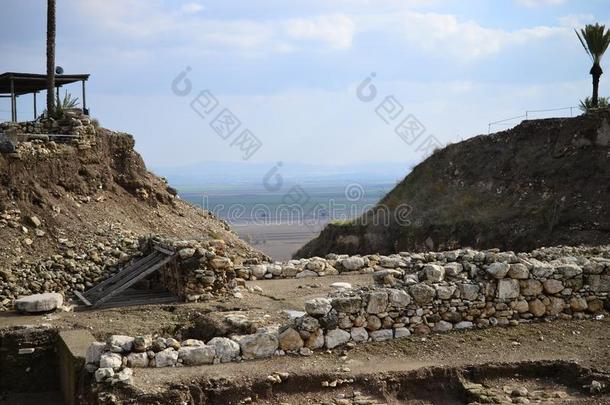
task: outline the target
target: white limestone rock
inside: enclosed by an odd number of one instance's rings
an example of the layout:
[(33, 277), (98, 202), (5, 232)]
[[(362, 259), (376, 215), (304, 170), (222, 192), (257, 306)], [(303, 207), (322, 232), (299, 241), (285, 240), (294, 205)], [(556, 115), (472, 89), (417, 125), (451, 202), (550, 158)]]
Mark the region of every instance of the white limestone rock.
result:
[(215, 337), (208, 342), (207, 345), (215, 347), (216, 353), (216, 358), (222, 363), (230, 362), (235, 360), (239, 357), (240, 353), (240, 347), (238, 343), (228, 338), (220, 337)]
[(21, 297), (14, 301), (14, 306), (17, 311), (28, 313), (36, 313), (52, 311), (62, 306), (63, 304), (63, 296), (58, 293), (43, 293), (41, 294), (37, 294)]

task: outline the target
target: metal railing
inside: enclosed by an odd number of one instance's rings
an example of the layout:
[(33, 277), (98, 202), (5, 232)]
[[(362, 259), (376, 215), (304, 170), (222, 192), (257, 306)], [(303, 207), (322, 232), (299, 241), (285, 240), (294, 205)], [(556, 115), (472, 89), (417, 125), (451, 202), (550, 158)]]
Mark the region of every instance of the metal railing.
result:
[[(580, 108), (575, 106), (567, 107), (548, 109), (530, 110), (526, 110), (525, 114), (496, 121), (488, 123), (488, 134), (492, 133), (491, 132), (492, 126), (504, 126), (509, 127), (517, 125), (521, 121), (517, 122), (510, 122), (516, 120), (525, 120), (530, 119), (532, 114), (554, 112), (561, 111), (565, 111), (569, 110), (570, 117), (574, 117), (574, 109), (578, 110)], [(550, 116), (545, 118), (551, 118)]]

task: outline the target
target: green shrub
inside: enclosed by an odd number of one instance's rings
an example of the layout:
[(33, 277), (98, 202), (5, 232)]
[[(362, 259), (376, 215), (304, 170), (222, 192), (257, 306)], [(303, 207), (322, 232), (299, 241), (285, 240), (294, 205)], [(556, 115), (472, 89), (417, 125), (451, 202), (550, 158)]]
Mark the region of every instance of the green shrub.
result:
[[(580, 103), (579, 107), (581, 111), (586, 112), (594, 108), (592, 106), (592, 101), (590, 97), (586, 97), (585, 99), (580, 101)], [(598, 108), (606, 108), (610, 107), (609, 98), (605, 97), (599, 97), (598, 102)]]

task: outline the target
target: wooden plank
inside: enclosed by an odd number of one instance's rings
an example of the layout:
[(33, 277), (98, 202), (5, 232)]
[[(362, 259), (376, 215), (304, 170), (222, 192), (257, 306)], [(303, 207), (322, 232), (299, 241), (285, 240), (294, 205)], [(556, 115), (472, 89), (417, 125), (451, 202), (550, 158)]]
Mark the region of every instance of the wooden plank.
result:
[(142, 305), (155, 304), (174, 303), (179, 301), (179, 296), (169, 296), (167, 297), (153, 297), (145, 298), (134, 300), (116, 301), (112, 300), (102, 304), (96, 308), (112, 308)]
[(168, 256), (155, 252), (149, 256), (149, 260), (148, 260), (135, 268), (131, 271), (118, 278), (114, 279), (112, 283), (107, 286), (102, 292), (98, 293), (98, 296), (116, 288), (116, 286), (120, 286), (124, 284), (140, 274), (142, 272), (154, 265), (161, 260)]
[(172, 257), (165, 257), (164, 259), (158, 262), (151, 267), (140, 272), (132, 277), (124, 283), (111, 291), (108, 292), (105, 296), (101, 297), (94, 303), (94, 307), (96, 307), (107, 301), (112, 297), (122, 291), (129, 287), (141, 279), (156, 271), (171, 260), (172, 260)]
[(172, 256), (176, 253), (175, 252), (162, 245), (156, 244), (152, 248), (158, 251), (167, 255)]
[(146, 256), (144, 256), (133, 262), (111, 277), (103, 281), (84, 293), (85, 297), (86, 297), (92, 300), (102, 291), (108, 286), (119, 281), (121, 279), (126, 277), (133, 271), (141, 267), (146, 266), (151, 263), (155, 262), (159, 256), (156, 251)]
[(82, 302), (87, 306), (92, 306), (91, 302), (84, 297), (80, 292), (76, 291), (74, 291), (74, 293), (78, 299)]

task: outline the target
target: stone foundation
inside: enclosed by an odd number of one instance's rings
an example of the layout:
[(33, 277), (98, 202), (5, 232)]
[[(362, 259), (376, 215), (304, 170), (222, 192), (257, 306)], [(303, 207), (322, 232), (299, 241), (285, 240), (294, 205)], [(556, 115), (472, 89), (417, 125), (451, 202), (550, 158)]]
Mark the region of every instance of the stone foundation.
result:
[(34, 121), (18, 122), (6, 122), (0, 123), (0, 132), (11, 133), (18, 135), (23, 134), (54, 134), (71, 135), (86, 136), (95, 134), (95, 128), (90, 117), (84, 114), (81, 109), (76, 108), (65, 110), (62, 118), (57, 120), (49, 117), (41, 117)]
[[(295, 319), (291, 324), (262, 328), (253, 334), (214, 338), (207, 342), (191, 339), (181, 342), (172, 338), (146, 336), (132, 337), (113, 336), (105, 343), (97, 343), (90, 348), (89, 369), (96, 372), (97, 381), (119, 382), (131, 376), (131, 367), (161, 367), (197, 365), (262, 358), (289, 353), (308, 355), (317, 349), (331, 349), (349, 343), (378, 342), (418, 335), (496, 326), (508, 326), (540, 320), (586, 319), (603, 316), (610, 291), (610, 248), (565, 248), (539, 249), (529, 254), (516, 254), (512, 252), (461, 250), (437, 253), (378, 256), (380, 265), (373, 267), (375, 285), (355, 290), (347, 286), (329, 296), (312, 299), (305, 303), (306, 315)], [(213, 272), (215, 277), (221, 273), (238, 273), (224, 257), (205, 253), (202, 247), (188, 245), (179, 250), (180, 264), (170, 272), (188, 288), (183, 291), (196, 291), (205, 284), (210, 284), (208, 292), (220, 291), (220, 286), (229, 286), (234, 280), (232, 275), (214, 279), (212, 283), (202, 281), (202, 277), (213, 277), (187, 268), (189, 260)], [(355, 271), (373, 260), (370, 256), (338, 258), (341, 268)], [(316, 265), (325, 259), (308, 260)], [(117, 377), (125, 368), (129, 371)]]

